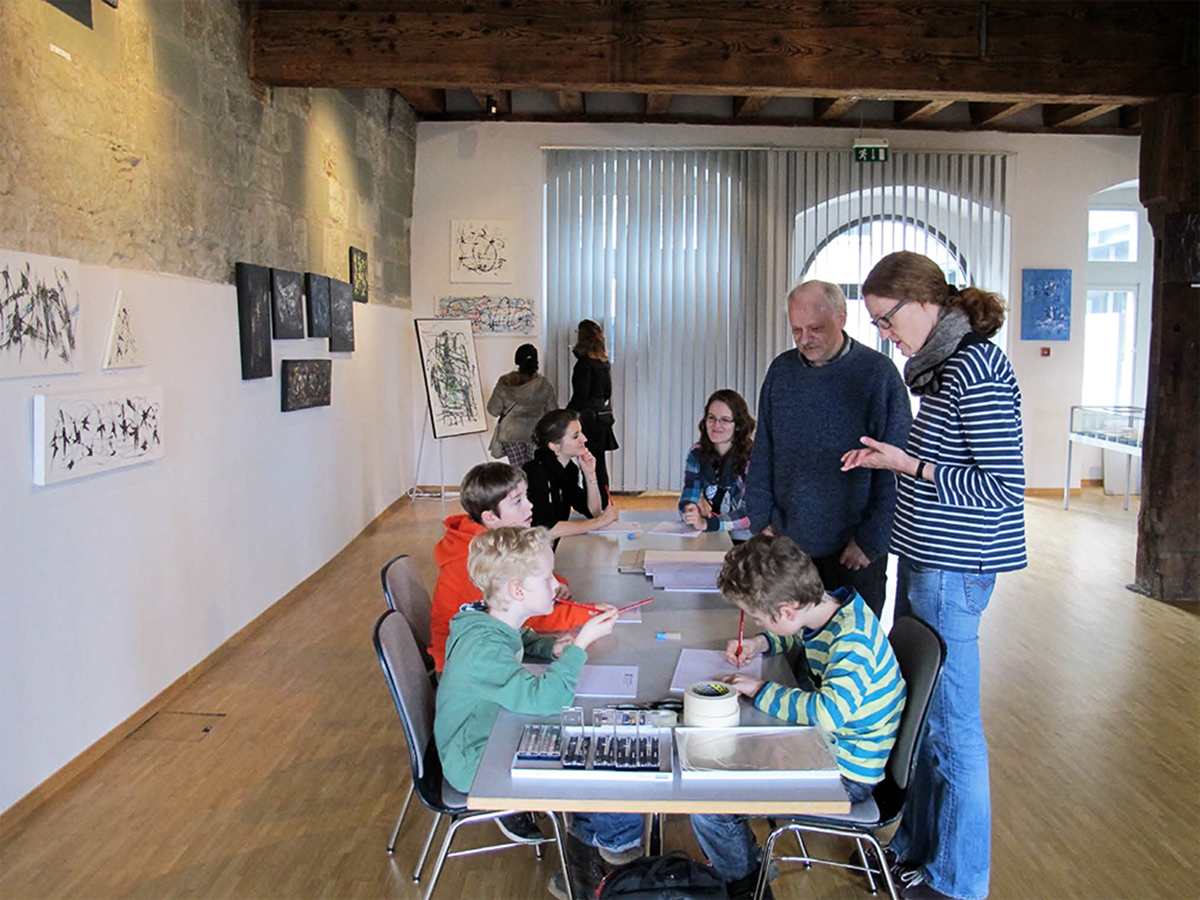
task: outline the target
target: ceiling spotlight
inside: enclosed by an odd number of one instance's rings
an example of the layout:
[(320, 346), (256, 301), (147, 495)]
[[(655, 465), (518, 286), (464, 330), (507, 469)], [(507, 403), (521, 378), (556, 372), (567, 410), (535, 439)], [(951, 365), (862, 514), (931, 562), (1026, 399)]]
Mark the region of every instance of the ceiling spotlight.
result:
[(496, 116), (498, 112), (498, 105), (495, 99), (492, 95), (487, 95), (485, 107), (486, 113), (490, 116)]

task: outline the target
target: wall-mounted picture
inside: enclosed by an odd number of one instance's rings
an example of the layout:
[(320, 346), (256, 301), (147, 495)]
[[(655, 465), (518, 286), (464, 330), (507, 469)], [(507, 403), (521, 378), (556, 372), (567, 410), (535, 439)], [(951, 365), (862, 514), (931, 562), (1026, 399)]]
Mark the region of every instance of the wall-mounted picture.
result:
[(267, 268), (251, 264), (238, 262), (235, 267), (239, 321), (242, 380), (248, 380), (272, 376), (271, 319), (271, 288), (270, 273)]
[(0, 378), (65, 374), (80, 371), (80, 362), (76, 344), (79, 326), (80, 305), (78, 261), (0, 250)]
[(272, 268), (271, 273), (272, 295), (273, 333), (274, 339), (301, 339), (305, 337), (304, 322), (302, 280), (300, 273)]
[(1068, 341), (1070, 336), (1071, 292), (1071, 269), (1022, 269), (1021, 340)]
[(106, 347), (103, 369), (114, 369), (138, 367), (143, 364), (142, 358), (133, 328), (131, 312), (123, 300), (123, 292), (118, 289)]
[(354, 328), (353, 287), (348, 283), (330, 277), (330, 327), (329, 350), (333, 352), (349, 352), (355, 349)]
[(514, 220), (454, 220), (451, 225), (450, 268), (450, 283), (507, 283), (512, 281)]
[(416, 331), (429, 409), (435, 438), (487, 431), (487, 426), (478, 364), (470, 320), (464, 319), (434, 319), (415, 319)]
[(366, 251), (351, 246), (349, 250), (349, 268), (350, 282), (353, 287), (353, 301), (363, 303), (368, 303), (368, 257)]
[(33, 480), (36, 485), (46, 485), (130, 466), (163, 456), (161, 420), (164, 390), (160, 387), (127, 387), (115, 389), (67, 394), (39, 394), (34, 396), (34, 415)]
[(281, 361), (281, 410), (285, 412), (330, 405), (331, 399), (331, 381), (332, 359), (288, 359)]
[(438, 298), (436, 316), (444, 318), (468, 318), (471, 322), (475, 336), (500, 335), (532, 335), (537, 329), (534, 301), (530, 298), (500, 295), (469, 296), (450, 296)]
[(305, 281), (307, 324), (308, 337), (330, 337), (330, 281), (328, 277), (307, 272), (304, 277)]

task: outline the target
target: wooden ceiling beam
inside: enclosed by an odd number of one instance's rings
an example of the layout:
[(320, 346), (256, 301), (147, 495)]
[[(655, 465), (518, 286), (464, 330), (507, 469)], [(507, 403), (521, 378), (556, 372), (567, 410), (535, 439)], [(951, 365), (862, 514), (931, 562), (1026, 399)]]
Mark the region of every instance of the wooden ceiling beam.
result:
[(1136, 130), (1141, 128), (1141, 119), (1142, 107), (1138, 106), (1122, 106), (1119, 112), (1119, 123), (1121, 128)]
[(733, 118), (738, 119), (744, 119), (756, 117), (772, 98), (765, 95), (752, 95), (750, 96), (734, 96), (733, 101)]
[(585, 111), (584, 100), (582, 92), (576, 91), (558, 90), (556, 94), (558, 104), (563, 113), (570, 115), (577, 114), (581, 114)]
[(991, 126), (1011, 116), (1030, 108), (1036, 104), (1032, 102), (971, 102), (969, 106), (969, 112), (972, 123), (979, 127)]
[(898, 101), (894, 102), (893, 121), (898, 124), (922, 122), (951, 105), (952, 101), (943, 100), (930, 101), (926, 100), (915, 100), (913, 101)]
[(287, 3), (272, 0), (255, 5), (250, 16), (249, 75), (268, 84), (316, 87), (376, 87), (402, 85), (468, 89), (482, 84), (514, 89), (727, 95), (856, 96), (896, 100), (945, 99), (1138, 104), (1166, 94), (1195, 91), (1195, 58), (1184, 45), (1200, 18), (1200, 5), (1191, 0), (1133, 3), (1116, 0), (991, 0), (986, 6), (986, 52), (981, 54), (981, 4), (974, 0), (864, 0), (852, 3), (817, 3), (783, 0), (773, 4), (771, 27), (763, 28), (761, 5), (710, 0), (643, 0), (631, 4), (600, 0), (543, 0), (536, 4), (496, 0), (411, 0)]
[(814, 99), (814, 121), (835, 121), (843, 117), (858, 101), (858, 96), (842, 96), (834, 98), (819, 97)]
[(483, 111), (487, 112), (488, 106), (488, 98), (490, 97), (496, 102), (496, 115), (511, 115), (511, 91), (498, 88), (472, 89), (472, 95)]
[(416, 114), (423, 116), (440, 115), (446, 113), (446, 93), (444, 89), (406, 86), (396, 89)]
[(651, 116), (663, 116), (668, 113), (672, 97), (670, 93), (650, 93), (646, 95), (646, 115)]
[(1118, 108), (1120, 104), (1045, 104), (1042, 110), (1043, 124), (1049, 127), (1066, 128), (1078, 126)]

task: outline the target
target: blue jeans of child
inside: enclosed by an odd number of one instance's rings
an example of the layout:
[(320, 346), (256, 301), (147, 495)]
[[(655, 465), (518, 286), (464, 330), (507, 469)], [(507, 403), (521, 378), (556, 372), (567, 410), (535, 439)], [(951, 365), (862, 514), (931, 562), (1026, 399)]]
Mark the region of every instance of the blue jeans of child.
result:
[(594, 813), (578, 812), (571, 815), (569, 831), (585, 844), (614, 852), (621, 852), (640, 845), (643, 839), (644, 827), (643, 815), (628, 813)]
[(981, 900), (988, 895), (990, 868), (990, 804), (988, 756), (980, 712), (980, 664), (978, 642), (978, 622), (991, 597), (996, 575), (941, 570), (921, 565), (903, 556), (898, 561), (896, 616), (915, 614), (937, 630), (946, 644), (947, 654), (941, 681), (931, 701), (927, 730), (921, 745), (900, 826), (890, 844), (901, 861), (922, 866), (930, 884), (938, 891), (960, 900)]
[[(718, 875), (727, 882), (733, 882), (746, 877), (757, 871), (762, 854), (745, 816), (732, 814), (692, 814), (689, 819), (698, 842)], [(871, 796), (873, 785), (852, 781), (843, 777), (842, 783), (852, 803), (859, 802)]]

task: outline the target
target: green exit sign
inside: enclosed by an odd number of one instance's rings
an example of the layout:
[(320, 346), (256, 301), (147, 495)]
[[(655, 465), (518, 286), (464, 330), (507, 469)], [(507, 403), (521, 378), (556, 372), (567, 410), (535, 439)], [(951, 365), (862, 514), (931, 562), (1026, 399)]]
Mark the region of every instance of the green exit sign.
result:
[(888, 160), (889, 156), (888, 145), (886, 141), (876, 141), (870, 142), (856, 141), (854, 148), (854, 157), (856, 162), (864, 163), (871, 162), (883, 162)]

